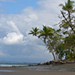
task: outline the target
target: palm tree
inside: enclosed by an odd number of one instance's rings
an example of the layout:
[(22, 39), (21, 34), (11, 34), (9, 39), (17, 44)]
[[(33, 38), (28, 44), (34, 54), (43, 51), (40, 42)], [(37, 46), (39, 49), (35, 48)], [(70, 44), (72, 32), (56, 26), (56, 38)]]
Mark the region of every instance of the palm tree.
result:
[(48, 37), (53, 35), (53, 29), (51, 27), (45, 26), (43, 24), (43, 30), (41, 30), (40, 29), (38, 38), (42, 38), (44, 41), (45, 44), (47, 39), (48, 41)]
[[(61, 14), (62, 14), (62, 16), (64, 19), (62, 21), (60, 25), (60, 27), (63, 27), (63, 28), (68, 29), (70, 27), (72, 31), (75, 33), (75, 26), (74, 23), (75, 23), (75, 21), (74, 21), (75, 20), (75, 17), (74, 16), (72, 16), (72, 13), (74, 13), (75, 12), (75, 9), (74, 9), (74, 1), (68, 0), (67, 3), (65, 3), (65, 5), (61, 4), (59, 6), (62, 6)], [(67, 11), (65, 12), (65, 11)], [(66, 13), (67, 12), (67, 13)], [(74, 19), (74, 20), (73, 20)]]
[(54, 39), (55, 37), (54, 38), (55, 34), (54, 32), (56, 31), (50, 27), (46, 26), (43, 25), (43, 29), (39, 31), (39, 35), (38, 38), (41, 38), (44, 42), (46, 46), (50, 53), (51, 52), (52, 53), (54, 60), (56, 60), (54, 47), (56, 42)]
[[(58, 6), (62, 6), (61, 15), (62, 13), (62, 20), (60, 24), (60, 27), (65, 29), (63, 32), (64, 35), (67, 34), (69, 35), (65, 36), (64, 41), (65, 47), (66, 49), (64, 50), (67, 50), (66, 55), (68, 52), (68, 54), (70, 58), (70, 54), (73, 55), (71, 53), (73, 52), (75, 55), (75, 39), (74, 41), (75, 35), (75, 17), (73, 13), (75, 13), (74, 4), (75, 2), (70, 0), (67, 0), (67, 3), (63, 4), (65, 5), (61, 4)], [(69, 55), (68, 51), (71, 52)]]
[(71, 11), (71, 13), (74, 9), (73, 8), (74, 4), (73, 6), (74, 2), (75, 1), (68, 0), (66, 4), (65, 2), (65, 5), (61, 4), (58, 6), (62, 6), (62, 9), (66, 11)]
[(50, 38), (49, 36), (49, 39), (46, 44), (47, 48), (49, 51), (50, 52), (52, 53), (54, 60), (58, 60), (57, 59), (56, 57), (57, 55), (59, 60), (62, 59), (58, 57), (61, 55), (59, 52), (58, 54), (56, 48), (61, 42), (61, 40), (62, 36), (55, 31), (54, 36), (53, 34)]
[(38, 33), (39, 35), (39, 30), (36, 26), (35, 28), (31, 28), (33, 29), (29, 31), (31, 32), (27, 34), (33, 34), (33, 36), (37, 36)]

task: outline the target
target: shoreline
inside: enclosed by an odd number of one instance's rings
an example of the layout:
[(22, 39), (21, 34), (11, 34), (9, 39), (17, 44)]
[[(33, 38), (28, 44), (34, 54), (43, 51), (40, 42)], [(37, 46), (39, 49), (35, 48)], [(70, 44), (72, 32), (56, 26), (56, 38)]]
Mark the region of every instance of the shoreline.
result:
[(72, 64), (64, 64), (50, 65), (46, 65), (32, 66), (19, 66), (5, 67), (0, 67), (0, 75), (64, 75), (62, 74), (67, 75), (75, 75), (75, 63), (70, 63)]
[[(61, 72), (59, 71), (64, 72), (75, 72), (75, 63), (69, 63), (65, 64), (58, 64), (44, 65), (40, 65), (26, 66), (13, 66), (3, 67), (5, 66), (1, 67), (0, 66), (0, 70), (18, 70), (18, 69), (21, 70), (27, 70), (40, 71), (56, 71)], [(2, 71), (0, 71), (0, 72), (1, 72)]]
[(72, 75), (70, 74), (75, 75), (75, 72), (64, 72), (52, 71), (41, 71), (31, 70), (33, 69), (30, 70), (26, 68), (18, 67), (0, 67), (0, 75), (64, 75), (62, 74), (67, 75)]

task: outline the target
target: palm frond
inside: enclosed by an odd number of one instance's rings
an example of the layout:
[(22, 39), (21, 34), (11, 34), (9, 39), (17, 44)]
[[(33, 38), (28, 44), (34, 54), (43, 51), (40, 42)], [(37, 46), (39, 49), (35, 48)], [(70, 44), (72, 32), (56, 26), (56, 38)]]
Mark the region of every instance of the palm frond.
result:
[(30, 29), (30, 33), (27, 34), (32, 34), (36, 36), (38, 33), (39, 35), (39, 29), (37, 27), (33, 28), (33, 26), (31, 31)]

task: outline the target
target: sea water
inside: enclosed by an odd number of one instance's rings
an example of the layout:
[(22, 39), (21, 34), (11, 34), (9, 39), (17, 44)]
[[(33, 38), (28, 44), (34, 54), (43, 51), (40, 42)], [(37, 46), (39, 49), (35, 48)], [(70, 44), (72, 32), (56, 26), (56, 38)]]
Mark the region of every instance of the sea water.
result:
[[(0, 67), (21, 67), (22, 68), (28, 67), (28, 65), (32, 64), (31, 65), (36, 65), (36, 63), (0, 63)], [(19, 72), (15, 70), (0, 70), (0, 72)], [(0, 75), (3, 75), (0, 73)], [(20, 72), (20, 71), (19, 71)]]
[[(19, 66), (28, 66), (29, 64), (33, 64), (33, 63), (0, 63), (0, 67), (13, 67), (14, 66), (14, 67), (19, 67)], [(35, 63), (34, 64), (35, 64)]]

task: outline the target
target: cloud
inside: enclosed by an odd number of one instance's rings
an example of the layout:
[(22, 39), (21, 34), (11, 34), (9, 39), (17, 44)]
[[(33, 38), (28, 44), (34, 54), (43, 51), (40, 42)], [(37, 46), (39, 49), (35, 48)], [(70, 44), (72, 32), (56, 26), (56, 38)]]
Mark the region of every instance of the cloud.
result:
[[(8, 14), (0, 15), (0, 32), (4, 34), (0, 35), (0, 44), (4, 46), (1, 47), (1, 51), (2, 49), (4, 54), (8, 54), (8, 57), (6, 56), (8, 59), (9, 57), (11, 61), (14, 58), (16, 60), (28, 61), (33, 60), (37, 61), (52, 60), (52, 55), (48, 53), (47, 48), (46, 50), (45, 46), (41, 40), (36, 37), (29, 35), (28, 36), (28, 32), (33, 28), (31, 27), (39, 27), (37, 28), (42, 29), (42, 25), (44, 24), (57, 29), (59, 27), (57, 26), (53, 26), (56, 24), (61, 20), (58, 17), (59, 14), (60, 16), (60, 9), (59, 4), (61, 3), (65, 3), (63, 2), (67, 0), (57, 0), (59, 1), (53, 0), (39, 0), (39, 2), (36, 2), (40, 5), (39, 6), (36, 10), (34, 7), (27, 7), (23, 9), (20, 13), (14, 14)], [(1, 0), (4, 1), (10, 1), (8, 0)]]
[(29, 16), (23, 20), (25, 20), (25, 22), (30, 22), (39, 20), (38, 19), (38, 18), (36, 14), (29, 14), (31, 15), (27, 15)]
[(21, 44), (23, 40), (23, 35), (21, 34), (17, 34), (19, 33), (11, 32), (13, 33), (8, 33), (6, 37), (3, 38), (3, 42), (6, 44)]
[(19, 30), (13, 21), (7, 21), (7, 23), (9, 26), (10, 24), (13, 29), (13, 31), (15, 31), (20, 34), (20, 31)]
[(17, 27), (14, 22), (10, 21), (8, 22), (7, 20), (7, 24), (11, 26), (11, 27), (14, 32), (10, 32), (7, 34), (8, 35), (3, 38), (3, 42), (6, 44), (22, 44), (23, 39), (24, 37), (22, 33), (21, 35), (21, 33)]

